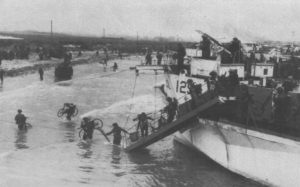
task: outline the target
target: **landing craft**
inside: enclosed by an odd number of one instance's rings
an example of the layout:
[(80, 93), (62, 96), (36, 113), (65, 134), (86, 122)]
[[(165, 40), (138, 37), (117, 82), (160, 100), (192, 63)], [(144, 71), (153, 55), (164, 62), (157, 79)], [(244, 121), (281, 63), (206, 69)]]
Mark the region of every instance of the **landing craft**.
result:
[[(190, 56), (190, 60), (188, 74), (175, 74), (171, 67), (168, 68), (170, 72), (166, 76), (166, 82), (163, 88), (168, 97), (176, 97), (179, 103), (177, 119), (145, 138), (141, 138), (134, 140), (127, 146), (126, 150), (131, 151), (148, 146), (153, 143), (177, 131), (175, 139), (185, 145), (193, 148), (203, 153), (222, 166), (234, 172), (265, 184), (273, 186), (294, 187), (300, 186), (300, 130), (299, 126), (300, 118), (300, 94), (294, 91), (288, 91), (283, 97), (290, 103), (284, 102), (284, 105), (274, 105), (278, 99), (275, 92), (276, 87), (268, 85), (266, 79), (273, 79), (273, 72), (274, 64), (270, 62), (258, 63), (251, 64), (250, 71), (246, 76), (245, 64), (240, 61), (233, 61), (234, 55), (230, 52), (231, 58), (227, 58), (225, 62), (220, 56), (213, 58), (209, 58)], [(190, 78), (197, 85), (202, 84), (202, 95), (193, 100), (187, 83)], [(219, 77), (218, 83), (221, 89), (216, 88), (212, 89), (206, 81), (209, 77), (210, 71), (215, 71)], [(230, 78), (225, 76), (235, 72), (239, 80), (239, 84), (231, 88)], [(215, 41), (212, 37), (206, 34), (213, 44), (220, 45), (220, 43)], [(192, 103), (196, 104), (196, 108), (191, 108)], [(249, 102), (244, 102), (249, 95)], [(283, 112), (280, 116), (278, 111)], [(284, 106), (284, 110), (279, 108)]]
[(59, 81), (68, 80), (72, 79), (73, 73), (73, 69), (71, 65), (64, 62), (62, 63), (55, 68), (55, 81)]

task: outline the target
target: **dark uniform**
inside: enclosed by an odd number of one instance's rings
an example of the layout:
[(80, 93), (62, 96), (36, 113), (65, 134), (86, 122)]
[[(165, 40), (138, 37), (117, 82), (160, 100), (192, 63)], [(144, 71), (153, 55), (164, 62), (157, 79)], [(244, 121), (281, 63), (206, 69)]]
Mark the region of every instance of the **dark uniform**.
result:
[(173, 121), (176, 114), (177, 108), (177, 102), (172, 100), (172, 98), (168, 97), (167, 100), (169, 104), (164, 108), (164, 111), (166, 111), (168, 115), (167, 122), (167, 123), (171, 123)]
[(76, 106), (74, 104), (70, 103), (65, 103), (64, 105), (65, 109), (64, 113), (68, 114), (67, 115), (67, 119), (70, 120), (71, 120), (71, 116), (74, 114)]
[(228, 96), (232, 96), (236, 93), (235, 92), (239, 85), (239, 80), (238, 75), (236, 70), (230, 70), (229, 72), (228, 83), (227, 88), (227, 92)]
[(285, 93), (283, 88), (279, 87), (278, 89), (277, 87), (277, 94), (274, 98), (274, 108), (275, 106), (274, 113), (274, 119), (276, 124), (281, 125), (286, 122), (287, 117), (289, 109), (290, 103), (290, 97)]
[(18, 113), (15, 117), (15, 121), (18, 126), (19, 130), (23, 130), (24, 129), (25, 131), (26, 127), (26, 119), (25, 115), (23, 115), (21, 110), (18, 110)]
[(118, 68), (118, 64), (115, 62), (113, 66), (113, 71), (116, 71)]
[(237, 97), (237, 109), (236, 114), (235, 114), (237, 118), (240, 123), (247, 123), (247, 119), (250, 119), (248, 115), (249, 115), (249, 106), (253, 101), (252, 97), (249, 92), (249, 90), (247, 85), (241, 85), (239, 93)]
[(114, 137), (113, 142), (114, 145), (120, 145), (122, 137), (121, 134), (122, 131), (126, 133), (128, 133), (127, 131), (120, 127), (119, 127), (117, 123), (113, 123), (113, 129), (109, 132), (105, 134), (108, 135), (113, 134)]
[(1, 84), (3, 84), (4, 78), (4, 70), (0, 68), (0, 76)]
[(209, 59), (210, 58), (211, 48), (211, 43), (209, 39), (204, 35), (203, 34), (202, 39), (203, 39), (201, 49), (202, 47), (202, 57), (206, 59)]
[(187, 80), (188, 87), (191, 97), (191, 102), (192, 100), (191, 106), (192, 104), (192, 109), (193, 109), (197, 106), (198, 100), (198, 99), (202, 93), (202, 86), (201, 84), (197, 85), (195, 85), (192, 79), (188, 79), (190, 80)]
[(241, 59), (242, 61), (241, 55), (242, 57), (241, 53), (242, 55), (241, 48), (241, 43), (239, 39), (235, 38), (234, 37), (231, 43), (230, 42), (229, 51), (231, 52), (232, 58), (233, 61), (230, 63), (240, 63)]
[(93, 138), (93, 134), (95, 127), (95, 126), (94, 122), (89, 120), (88, 118), (84, 118), (81, 124), (81, 127), (84, 131), (83, 140), (91, 139)]
[(157, 65), (161, 65), (163, 55), (162, 57), (162, 54), (159, 52), (157, 52), (157, 57), (156, 55), (157, 59)]
[(141, 132), (141, 136), (148, 136), (148, 130), (149, 124), (148, 119), (153, 120), (150, 116), (149, 118), (144, 112), (140, 114), (139, 114), (137, 118), (135, 119), (134, 120), (134, 121), (138, 120), (137, 132), (140, 127)]
[(184, 68), (183, 69), (184, 64), (184, 58), (186, 55), (186, 51), (182, 44), (180, 43), (178, 44), (177, 53), (177, 59), (178, 71), (178, 75)]
[(40, 67), (38, 71), (40, 76), (40, 80), (43, 81), (43, 76), (44, 72), (42, 68)]
[(284, 87), (284, 92), (286, 93), (292, 91), (293, 91), (293, 90), (297, 85), (292, 79), (290, 76), (289, 79), (285, 80), (283, 84), (282, 85), (283, 89)]
[(146, 65), (152, 65), (152, 59), (151, 54), (149, 51), (146, 55), (145, 60), (146, 58)]
[(214, 71), (213, 71), (209, 73), (210, 77), (207, 81), (207, 86), (209, 91), (212, 91), (216, 89), (217, 79), (217, 73)]

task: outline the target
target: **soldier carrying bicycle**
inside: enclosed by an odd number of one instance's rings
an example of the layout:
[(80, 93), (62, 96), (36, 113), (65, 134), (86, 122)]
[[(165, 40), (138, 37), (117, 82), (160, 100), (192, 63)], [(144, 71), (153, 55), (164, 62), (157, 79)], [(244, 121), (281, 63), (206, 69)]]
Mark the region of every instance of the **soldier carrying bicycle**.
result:
[[(102, 128), (103, 126), (103, 121), (101, 119), (97, 118), (91, 119), (93, 118), (88, 117), (84, 117), (81, 123), (80, 129), (79, 134), (80, 139), (82, 137), (83, 140), (87, 140), (90, 139), (90, 141), (93, 137), (93, 133), (95, 129), (101, 132), (101, 134), (105, 137), (108, 142), (110, 142), (110, 141), (105, 133)], [(83, 134), (81, 137), (81, 133), (83, 132)]]
[(82, 138), (84, 139), (82, 140), (92, 139), (93, 137), (93, 133), (96, 128), (97, 128), (97, 124), (95, 123), (94, 122), (94, 121), (89, 119), (88, 117), (84, 117), (81, 123), (81, 128), (83, 129), (84, 133)]
[(71, 117), (73, 117), (77, 115), (78, 111), (78, 110), (75, 104), (71, 103), (64, 103), (64, 104), (63, 108), (59, 110), (57, 115), (59, 116), (57, 117), (60, 117), (64, 115), (65, 114), (66, 114), (66, 118), (69, 120), (71, 120)]

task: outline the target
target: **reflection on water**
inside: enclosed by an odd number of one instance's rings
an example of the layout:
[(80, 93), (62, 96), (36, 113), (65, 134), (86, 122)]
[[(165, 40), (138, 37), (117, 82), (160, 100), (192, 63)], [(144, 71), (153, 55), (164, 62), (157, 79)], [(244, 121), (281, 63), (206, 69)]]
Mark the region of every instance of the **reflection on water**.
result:
[(78, 142), (78, 146), (82, 151), (82, 152), (78, 154), (81, 158), (86, 159), (90, 159), (92, 157), (93, 151), (91, 149), (92, 141), (83, 141), (79, 143)]
[(72, 79), (66, 80), (60, 80), (54, 79), (54, 83), (58, 84), (56, 85), (65, 86), (71, 86), (72, 84)]
[(30, 147), (26, 145), (27, 141), (27, 130), (17, 130), (15, 134), (16, 141), (15, 142), (15, 147), (18, 149), (26, 149)]
[[(92, 142), (90, 141), (83, 141), (77, 144), (80, 149), (82, 152), (78, 154), (80, 158), (85, 159), (81, 161), (84, 162), (79, 166), (79, 170), (84, 173), (88, 174), (93, 173), (93, 172), (95, 168), (92, 166), (91, 165), (91, 160), (93, 153), (93, 152), (91, 149)], [(91, 178), (92, 175), (84, 175), (84, 176), (80, 178), (79, 183), (88, 184), (90, 184)]]
[(91, 173), (94, 168), (95, 167), (89, 166), (79, 166), (80, 170), (87, 173)]
[(111, 164), (112, 168), (117, 169), (113, 173), (116, 177), (120, 177), (126, 175), (126, 173), (123, 169), (124, 165), (124, 163), (121, 163), (121, 159), (127, 155), (123, 154), (122, 153), (123, 150), (118, 146), (114, 145), (113, 144), (112, 149), (111, 158), (112, 156)]
[(140, 149), (142, 150), (137, 150), (132, 153), (127, 154), (129, 159), (131, 163), (132, 162), (139, 165), (140, 164), (146, 164), (154, 161), (155, 159), (156, 158), (152, 155), (151, 154), (149, 149)]
[(113, 167), (117, 169), (118, 169), (120, 168), (119, 163), (120, 165), (121, 155), (121, 148), (117, 146), (113, 146), (112, 149), (112, 158), (111, 162)]
[(76, 123), (75, 123), (71, 121), (70, 122), (60, 123), (59, 125), (60, 129), (64, 132), (63, 137), (64, 135), (64, 139), (66, 139), (66, 141), (70, 142), (74, 142), (76, 138), (76, 131), (75, 126), (76, 128)]

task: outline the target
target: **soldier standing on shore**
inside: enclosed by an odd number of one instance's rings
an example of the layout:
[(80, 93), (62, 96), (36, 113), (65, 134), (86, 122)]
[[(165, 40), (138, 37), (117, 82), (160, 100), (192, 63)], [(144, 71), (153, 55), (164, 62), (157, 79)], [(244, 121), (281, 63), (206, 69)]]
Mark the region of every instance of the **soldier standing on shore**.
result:
[(3, 84), (4, 80), (4, 71), (0, 65), (0, 74), (1, 86)]
[(145, 58), (146, 62), (146, 65), (152, 65), (152, 60), (151, 53), (152, 52), (148, 51)]
[(40, 67), (38, 71), (40, 76), (40, 80), (43, 81), (43, 76), (44, 72), (42, 68)]
[(157, 54), (156, 58), (157, 56), (157, 65), (161, 65), (163, 55), (158, 51)]

